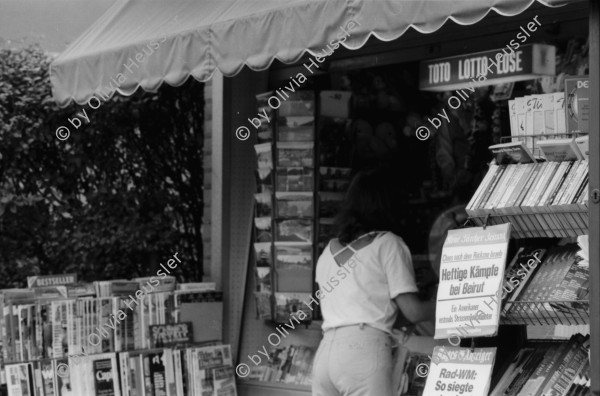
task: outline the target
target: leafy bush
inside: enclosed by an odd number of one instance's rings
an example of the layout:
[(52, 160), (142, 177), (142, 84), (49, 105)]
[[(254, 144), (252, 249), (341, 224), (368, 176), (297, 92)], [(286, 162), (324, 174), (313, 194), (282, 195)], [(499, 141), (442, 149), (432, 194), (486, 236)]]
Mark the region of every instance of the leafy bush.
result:
[[(48, 73), (50, 60), (37, 45), (21, 49), (0, 49), (0, 287), (23, 286), (27, 275), (75, 272), (86, 281), (149, 275), (155, 274), (159, 262), (177, 251), (184, 261), (177, 269), (180, 280), (202, 280), (202, 247), (203, 173), (202, 160), (203, 138), (203, 85), (191, 80), (179, 88), (165, 86), (156, 94), (139, 92), (130, 98), (114, 97), (96, 110), (75, 104), (60, 110), (52, 100)], [(66, 119), (84, 108), (91, 121), (76, 130)], [(62, 124), (71, 129), (71, 137), (65, 141), (58, 140), (54, 132)]]

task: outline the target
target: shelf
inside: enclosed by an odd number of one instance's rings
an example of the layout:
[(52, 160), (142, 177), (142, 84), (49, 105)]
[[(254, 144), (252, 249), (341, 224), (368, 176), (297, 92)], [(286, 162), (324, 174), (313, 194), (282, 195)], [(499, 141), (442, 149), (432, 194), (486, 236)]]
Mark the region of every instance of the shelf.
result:
[(237, 380), (238, 388), (238, 395), (243, 396), (311, 396), (311, 385), (302, 385), (281, 383), (251, 380)]
[(517, 214), (501, 215), (491, 214), (487, 216), (473, 216), (469, 218), (476, 226), (483, 226), (484, 224), (493, 225), (508, 223), (512, 224), (511, 237), (516, 238), (554, 238), (573, 237), (588, 234), (589, 214), (587, 210), (552, 211), (547, 209), (543, 212), (522, 214)]
[(504, 308), (508, 312), (501, 316), (500, 324), (519, 325), (584, 325), (589, 324), (589, 300), (579, 300), (575, 301), (521, 301), (507, 302)]

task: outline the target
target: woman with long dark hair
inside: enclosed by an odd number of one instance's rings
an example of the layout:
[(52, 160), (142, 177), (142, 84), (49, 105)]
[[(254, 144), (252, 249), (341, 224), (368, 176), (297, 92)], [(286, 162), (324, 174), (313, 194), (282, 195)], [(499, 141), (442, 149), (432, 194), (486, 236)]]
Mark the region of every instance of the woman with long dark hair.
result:
[(418, 297), (410, 251), (402, 239), (396, 234), (398, 217), (393, 214), (398, 204), (398, 192), (401, 186), (382, 169), (357, 174), (351, 184), (335, 224), (337, 238), (332, 239), (318, 260), (316, 278), (319, 288), (316, 295), (324, 317), (323, 327), (324, 335), (315, 358), (313, 373), (313, 396), (392, 396), (392, 350), (391, 331), (399, 310), (412, 323), (429, 320), (435, 318), (435, 301), (423, 302)]

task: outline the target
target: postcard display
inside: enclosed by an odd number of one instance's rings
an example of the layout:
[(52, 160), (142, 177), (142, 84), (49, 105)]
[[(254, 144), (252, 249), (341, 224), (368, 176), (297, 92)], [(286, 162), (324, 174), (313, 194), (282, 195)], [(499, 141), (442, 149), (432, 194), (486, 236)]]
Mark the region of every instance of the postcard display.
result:
[[(575, 154), (579, 151), (571, 139), (564, 139), (547, 146), (540, 144), (543, 159), (530, 153), (525, 144), (508, 144), (503, 147), (489, 147), (496, 157), (466, 209), (472, 221), (483, 226), (449, 231), (442, 253), (440, 280), (437, 299), (435, 339), (447, 339), (454, 347), (438, 347), (434, 349), (424, 395), (488, 395), (496, 348), (475, 348), (475, 337), (497, 336), (499, 324), (525, 325), (529, 340), (522, 345), (507, 345), (514, 357), (496, 379), (491, 395), (589, 395), (590, 380), (589, 351), (589, 243), (587, 234), (588, 220), (588, 159)], [(515, 254), (507, 257), (509, 237), (514, 239)], [(465, 339), (471, 339), (471, 348), (460, 348)]]
[[(305, 323), (310, 321), (319, 313), (306, 309), (301, 310), (304, 301), (309, 301), (314, 289), (314, 272), (317, 255), (331, 235), (332, 219), (349, 184), (350, 169), (346, 167), (336, 167), (328, 154), (327, 144), (319, 144), (322, 160), (318, 162), (315, 141), (317, 137), (316, 128), (315, 94), (311, 91), (300, 91), (292, 94), (275, 112), (266, 101), (273, 92), (257, 95), (258, 112), (276, 121), (273, 126), (263, 122), (258, 132), (258, 143), (255, 147), (257, 158), (257, 191), (255, 195), (256, 207), (254, 223), (257, 290), (255, 294), (259, 318), (270, 320), (280, 323), (287, 322), (292, 314)], [(321, 102), (328, 107), (338, 98), (330, 92), (321, 92)]]
[[(75, 274), (28, 277), (30, 288), (1, 290), (0, 295), (3, 367), (8, 396), (63, 396), (70, 395), (93, 396), (144, 396), (237, 395), (230, 345), (220, 345), (222, 315), (222, 292), (215, 291), (215, 283), (199, 283), (177, 284), (174, 277), (147, 278), (79, 283)], [(198, 325), (196, 316), (202, 316), (202, 326)]]

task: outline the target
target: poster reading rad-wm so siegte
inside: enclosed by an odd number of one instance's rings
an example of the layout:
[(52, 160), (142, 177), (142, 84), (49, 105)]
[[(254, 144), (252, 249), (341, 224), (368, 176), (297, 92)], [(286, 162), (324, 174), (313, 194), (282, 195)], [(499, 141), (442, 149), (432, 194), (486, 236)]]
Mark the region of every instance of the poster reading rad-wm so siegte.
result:
[(440, 279), (437, 297), (435, 339), (488, 336), (497, 334), (499, 315), (501, 304), (499, 297), (503, 280), (510, 234), (510, 224), (455, 230), (449, 230), (442, 252), (440, 271)]

